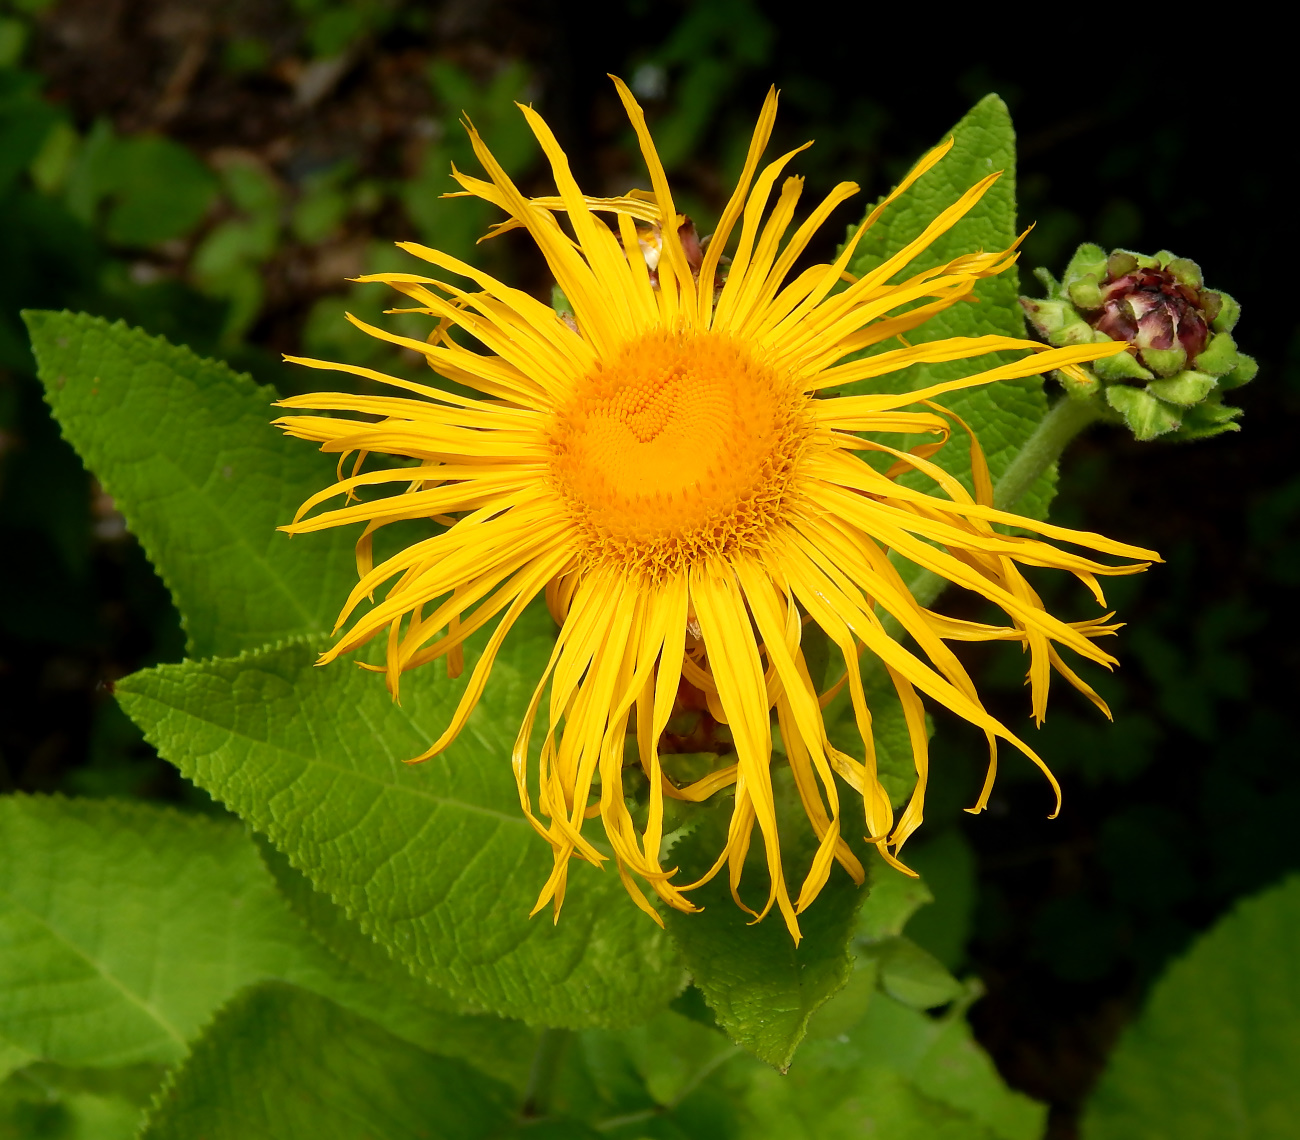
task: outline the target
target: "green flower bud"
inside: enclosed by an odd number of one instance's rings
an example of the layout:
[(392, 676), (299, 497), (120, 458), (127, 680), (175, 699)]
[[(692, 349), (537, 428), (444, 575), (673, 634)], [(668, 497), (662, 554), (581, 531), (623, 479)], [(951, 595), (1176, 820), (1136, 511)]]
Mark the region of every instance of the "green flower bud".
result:
[(1059, 283), (1046, 271), (1037, 272), (1048, 293), (1044, 301), (1020, 300), (1038, 334), (1056, 348), (1105, 338), (1128, 342), (1128, 352), (1096, 361), (1082, 370), (1100, 383), (1090, 386), (1057, 373), (1072, 397), (1093, 398), (1102, 391), (1108, 407), (1140, 438), (1200, 438), (1234, 429), (1239, 410), (1222, 405), (1222, 391), (1248, 382), (1258, 369), (1253, 360), (1239, 352), (1231, 333), (1241, 309), (1228, 294), (1206, 289), (1199, 265), (1164, 249), (1153, 256), (1122, 250), (1107, 252), (1091, 242), (1078, 248)]
[(1070, 398), (1075, 399), (1089, 400), (1097, 398), (1101, 386), (1093, 379), (1081, 380), (1077, 379), (1069, 373), (1058, 371), (1054, 374)]
[(1107, 277), (1112, 280), (1125, 276), (1139, 269), (1139, 264), (1137, 256), (1127, 251), (1115, 250), (1109, 256), (1106, 263)]
[(1055, 347), (1063, 347), (1071, 345), (1094, 343), (1094, 330), (1085, 320), (1078, 318), (1062, 327), (1047, 337), (1048, 343)]

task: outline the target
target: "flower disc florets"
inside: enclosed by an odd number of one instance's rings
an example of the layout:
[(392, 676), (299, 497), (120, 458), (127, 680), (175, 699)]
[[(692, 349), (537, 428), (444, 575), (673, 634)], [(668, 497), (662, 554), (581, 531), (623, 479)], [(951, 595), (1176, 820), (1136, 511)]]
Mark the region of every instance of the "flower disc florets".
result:
[(758, 549), (787, 507), (798, 460), (812, 433), (813, 417), (795, 379), (759, 359), (749, 348), (725, 333), (655, 331), (631, 343), (578, 382), (570, 400), (558, 411), (550, 438), (552, 479), (581, 530), (587, 559), (657, 574), (680, 570), (705, 558)]

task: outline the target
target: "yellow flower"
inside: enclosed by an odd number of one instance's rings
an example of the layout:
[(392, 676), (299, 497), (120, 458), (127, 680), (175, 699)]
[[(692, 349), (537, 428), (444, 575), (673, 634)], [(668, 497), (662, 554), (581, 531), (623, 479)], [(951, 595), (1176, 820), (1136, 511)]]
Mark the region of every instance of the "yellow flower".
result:
[[(351, 625), (321, 664), (386, 633), (388, 685), (396, 698), (401, 672), (445, 657), (454, 676), (466, 637), (496, 620), (449, 726), (421, 758), (437, 754), (458, 735), (481, 695), (502, 641), (529, 602), (543, 591), (561, 631), (518, 734), (512, 757), (523, 812), (553, 849), (553, 868), (536, 905), (562, 904), (570, 858), (607, 861), (582, 828), (599, 814), (615, 865), (634, 901), (659, 922), (637, 879), (672, 908), (696, 909), (661, 859), (665, 796), (697, 802), (734, 786), (734, 809), (726, 845), (704, 881), (728, 865), (734, 899), (756, 825), (771, 878), (761, 917), (775, 904), (797, 940), (797, 915), (814, 900), (837, 861), (859, 883), (864, 870), (840, 834), (846, 825), (840, 782), (862, 798), (866, 836), (890, 862), (920, 821), (928, 767), (922, 693), (982, 729), (991, 747), (1002, 737), (1043, 768), (1033, 751), (986, 711), (948, 641), (1013, 639), (1028, 649), (1034, 713), (1042, 719), (1051, 667), (1101, 704), (1059, 656), (1056, 644), (1109, 667), (1093, 639), (1116, 628), (1102, 619), (1070, 624), (1049, 615), (1019, 570), (1022, 565), (1068, 569), (1104, 603), (1095, 576), (1137, 572), (1147, 563), (1112, 566), (997, 527), (998, 523), (1113, 555), (1154, 560), (1154, 553), (995, 510), (988, 468), (973, 436), (974, 494), (929, 459), (938, 443), (902, 451), (881, 439), (928, 432), (942, 444), (956, 418), (933, 401), (951, 391), (1076, 365), (1124, 350), (1119, 342), (1054, 349), (1001, 335), (908, 345), (901, 335), (969, 295), (975, 282), (1012, 266), (1016, 249), (964, 254), (946, 265), (892, 280), (979, 201), (997, 174), (970, 188), (904, 249), (858, 281), (845, 272), (858, 242), (889, 203), (943, 158), (950, 144), (932, 150), (854, 233), (835, 262), (791, 273), (817, 228), (858, 187), (840, 183), (786, 241), (803, 180), (786, 178), (769, 213), (770, 198), (794, 151), (758, 171), (776, 114), (776, 93), (768, 94), (738, 185), (703, 251), (677, 210), (640, 108), (624, 84), (615, 80), (648, 166), (653, 190), (605, 200), (583, 196), (549, 127), (530, 107), (521, 108), (552, 166), (558, 194), (530, 200), (522, 195), (472, 128), (467, 129), (489, 181), (455, 173), (465, 192), (495, 204), (536, 242), (573, 310), (568, 316), (442, 252), (405, 242), (401, 248), (478, 289), (419, 274), (375, 274), (439, 323), (426, 344), (349, 319), (375, 337), (422, 354), (435, 372), (481, 394), (478, 399), (343, 364), (293, 358), (309, 367), (353, 373), (407, 392), (402, 396), (316, 394), (285, 399), (282, 406), (364, 416), (284, 416), (283, 429), (341, 455), (339, 482), (308, 500), (287, 532), (366, 522), (358, 550), (359, 579), (338, 620)], [(877, 777), (869, 704), (858, 663), (863, 648), (880, 659), (907, 715), (918, 781), (898, 820)], [(684, 787), (663, 769), (658, 744), (685, 681), (734, 738), (734, 762)], [(851, 757), (830, 744), (800, 644), (806, 622), (817, 623), (840, 653), (863, 750)], [(796, 786), (820, 845), (794, 899), (783, 872), (771, 777), (773, 711)], [(914, 365), (1003, 351), (1030, 350), (1022, 360), (914, 392), (823, 398), (818, 393)], [(917, 603), (887, 555), (890, 550), (998, 604), (1011, 624), (984, 626), (941, 616)], [(370, 542), (376, 528), (409, 518), (433, 518), (446, 529), (373, 567)], [(623, 795), (624, 744), (630, 733), (649, 784), (649, 807), (639, 827)], [(547, 725), (536, 773), (529, 771), (529, 741), (544, 701)], [(418, 464), (359, 473), (367, 453), (402, 457)], [(892, 614), (917, 647), (911, 651), (886, 632), (881, 617)], [(935, 484), (930, 495), (895, 481), (912, 470)], [(856, 353), (893, 337), (901, 346), (861, 359)], [(362, 502), (357, 492), (386, 486), (394, 493)], [(345, 506), (311, 515), (324, 501), (341, 493)], [(473, 350), (450, 337), (453, 326), (479, 343)], [(722, 250), (739, 227), (726, 276)], [(889, 457), (877, 469), (862, 454)]]

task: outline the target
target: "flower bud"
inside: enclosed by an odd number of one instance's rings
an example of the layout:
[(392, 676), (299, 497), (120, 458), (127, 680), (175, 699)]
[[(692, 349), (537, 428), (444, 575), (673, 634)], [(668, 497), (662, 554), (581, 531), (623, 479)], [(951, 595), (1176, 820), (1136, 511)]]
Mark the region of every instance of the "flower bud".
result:
[[(1091, 242), (1078, 248), (1059, 283), (1044, 271), (1037, 271), (1049, 294), (1045, 300), (1020, 299), (1037, 333), (1055, 347), (1101, 338), (1128, 342), (1128, 352), (1084, 366), (1101, 384), (1090, 392), (1104, 391), (1106, 404), (1142, 440), (1164, 435), (1174, 438), (1199, 438), (1238, 428), (1233, 422), (1241, 410), (1223, 406), (1221, 392), (1250, 381), (1257, 370), (1254, 360), (1240, 353), (1231, 334), (1241, 311), (1237, 302), (1225, 293), (1206, 289), (1199, 265), (1165, 250), (1151, 256), (1118, 249), (1108, 253)], [(1061, 376), (1071, 397), (1088, 399), (1090, 390)]]

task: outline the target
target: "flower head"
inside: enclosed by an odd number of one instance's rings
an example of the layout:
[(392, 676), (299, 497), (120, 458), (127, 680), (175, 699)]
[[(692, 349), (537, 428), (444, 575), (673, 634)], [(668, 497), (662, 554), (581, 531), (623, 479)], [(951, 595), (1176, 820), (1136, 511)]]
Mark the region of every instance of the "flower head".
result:
[[(493, 232), (524, 228), (539, 246), (572, 310), (566, 315), (438, 250), (402, 243), (442, 275), (377, 274), (438, 324), (427, 344), (353, 321), (372, 335), (423, 354), (436, 373), (482, 394), (476, 398), (323, 360), (298, 363), (361, 375), (398, 389), (401, 396), (318, 394), (285, 399), (287, 408), (359, 413), (364, 419), (292, 415), (278, 421), (285, 430), (341, 454), (339, 482), (304, 503), (290, 533), (365, 522), (358, 550), (360, 579), (339, 619), (347, 627), (322, 664), (385, 633), (387, 682), (396, 696), (402, 672), (444, 657), (454, 671), (465, 638), (495, 622), (451, 722), (420, 760), (448, 746), (484, 691), (500, 644), (528, 603), (543, 592), (561, 630), (520, 729), (512, 756), (522, 809), (554, 854), (537, 906), (561, 906), (571, 857), (615, 864), (632, 897), (658, 922), (642, 883), (670, 907), (691, 911), (690, 890), (662, 860), (665, 798), (698, 801), (733, 788), (734, 811), (726, 845), (706, 879), (727, 867), (738, 904), (741, 869), (756, 828), (771, 878), (761, 917), (775, 905), (797, 939), (797, 915), (814, 900), (837, 862), (859, 883), (864, 871), (842, 834), (855, 827), (891, 862), (921, 819), (927, 769), (923, 695), (981, 728), (991, 748), (1002, 738), (1042, 767), (1032, 749), (986, 711), (949, 641), (1018, 640), (1028, 652), (1033, 711), (1042, 718), (1052, 668), (1101, 705), (1056, 647), (1109, 666), (1095, 639), (1115, 629), (1104, 619), (1067, 624), (1048, 614), (1020, 571), (1022, 565), (1065, 568), (1102, 598), (1096, 576), (1139, 571), (1145, 562), (1116, 566), (997, 528), (1008, 525), (1106, 554), (1152, 560), (1154, 553), (995, 510), (984, 456), (971, 436), (974, 493), (928, 458), (960, 422), (935, 401), (948, 392), (1098, 359), (1124, 349), (1114, 342), (1057, 348), (1001, 335), (908, 345), (901, 336), (1015, 262), (1015, 249), (968, 253), (934, 269), (907, 273), (908, 264), (976, 204), (998, 175), (986, 177), (936, 217), (916, 240), (860, 280), (845, 272), (858, 243), (888, 204), (946, 154), (934, 149), (856, 230), (836, 260), (792, 273), (817, 228), (858, 187), (843, 182), (789, 235), (803, 180), (778, 182), (794, 151), (759, 169), (777, 106), (768, 95), (738, 185), (707, 244), (677, 210), (639, 105), (616, 79), (649, 170), (652, 189), (605, 200), (583, 196), (548, 125), (528, 106), (521, 109), (550, 161), (558, 194), (527, 199), (470, 128), (487, 181), (455, 173), (464, 191), (501, 207), (507, 218)], [(858, 658), (864, 650), (880, 659), (908, 718), (918, 780), (910, 803), (897, 819), (877, 777), (870, 710)], [(734, 754), (694, 783), (678, 784), (665, 773), (659, 747), (681, 691), (695, 692), (734, 740)], [(862, 746), (853, 756), (831, 745), (800, 643), (807, 623), (819, 625), (840, 656)], [(795, 892), (786, 885), (771, 780), (774, 721), (819, 848)], [(1006, 626), (947, 619), (917, 603), (886, 553), (892, 550), (1001, 606)], [(1025, 349), (1025, 358), (917, 391), (822, 398), (823, 391), (901, 370), (905, 366)], [(446, 528), (373, 567), (370, 540), (379, 526), (429, 516)], [(649, 809), (638, 823), (623, 794), (627, 737), (649, 784)], [(360, 459), (378, 451), (417, 464), (361, 473)], [(598, 814), (612, 855), (599, 851), (583, 826)], [(529, 743), (540, 717), (545, 725), (537, 771), (529, 771)], [(887, 441), (920, 432), (936, 441), (906, 452)], [(916, 644), (913, 651), (885, 632), (891, 614)], [(897, 481), (907, 471), (927, 477), (931, 493)], [(353, 502), (358, 491), (391, 487), (387, 497)], [(896, 337), (900, 347), (858, 357), (857, 353)], [(477, 352), (451, 338), (453, 327), (478, 341)], [(342, 459), (356, 452), (359, 463), (344, 477)], [(312, 513), (336, 494), (346, 505)], [(723, 278), (723, 250), (736, 241)]]

